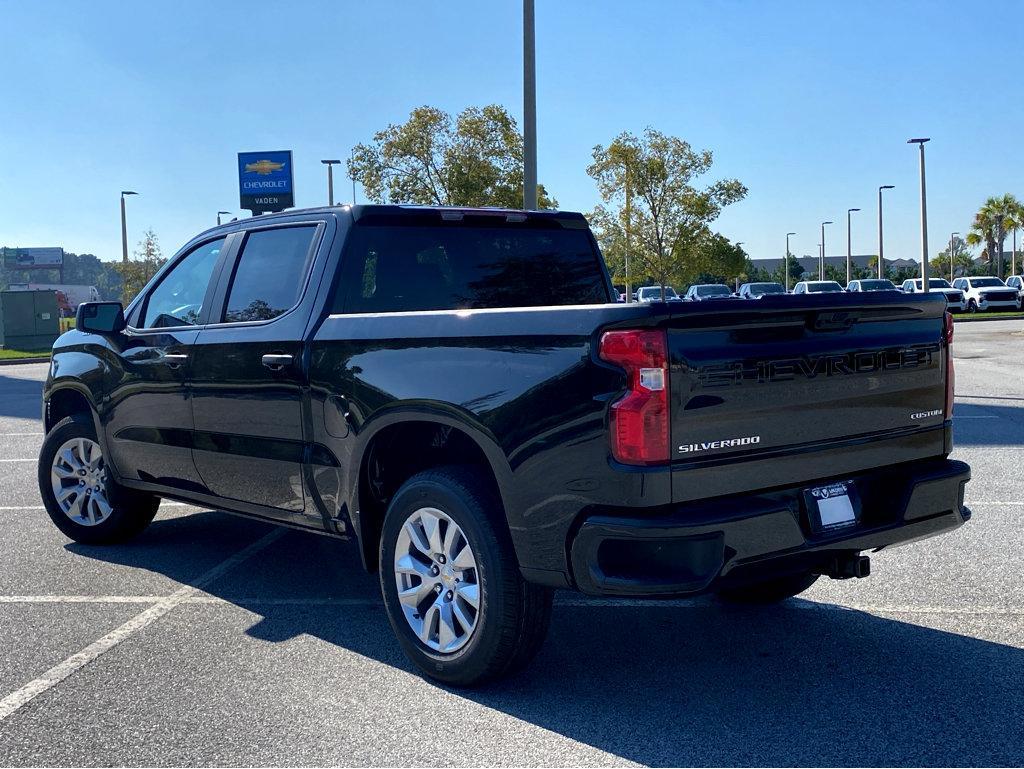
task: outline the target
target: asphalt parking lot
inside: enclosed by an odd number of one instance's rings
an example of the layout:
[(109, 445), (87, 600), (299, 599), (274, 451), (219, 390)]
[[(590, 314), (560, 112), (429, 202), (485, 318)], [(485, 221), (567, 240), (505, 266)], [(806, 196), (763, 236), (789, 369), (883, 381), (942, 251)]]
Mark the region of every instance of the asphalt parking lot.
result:
[(773, 608), (739, 609), (710, 600), (609, 603), (560, 594), (548, 640), (533, 667), (513, 680), (468, 693), (439, 687), (414, 674), (389, 630), (374, 578), (362, 573), (355, 547), (310, 534), (276, 529), (217, 512), (165, 504), (153, 525), (136, 542), (116, 547), (87, 547), (70, 542), (50, 523), (38, 499), (35, 458), (42, 441), (38, 404), (45, 363), (0, 368), (0, 765), (364, 764), (369, 765), (601, 765), (630, 763), (668, 765), (999, 765), (1024, 763), (1024, 535), (1018, 523), (1024, 511), (1024, 321), (957, 324), (954, 349), (957, 360), (956, 455), (974, 467), (967, 498), (975, 518), (954, 534), (874, 555), (871, 579), (819, 583), (801, 598)]

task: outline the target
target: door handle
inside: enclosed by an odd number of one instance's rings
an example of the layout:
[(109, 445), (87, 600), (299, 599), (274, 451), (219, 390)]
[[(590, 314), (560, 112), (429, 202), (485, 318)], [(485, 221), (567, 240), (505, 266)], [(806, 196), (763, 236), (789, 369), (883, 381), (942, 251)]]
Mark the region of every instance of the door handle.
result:
[(163, 361), (166, 362), (169, 367), (176, 368), (180, 367), (184, 363), (188, 361), (188, 354), (164, 354), (162, 357)]
[(289, 354), (264, 354), (261, 359), (264, 366), (273, 370), (280, 370), (293, 362), (293, 356)]

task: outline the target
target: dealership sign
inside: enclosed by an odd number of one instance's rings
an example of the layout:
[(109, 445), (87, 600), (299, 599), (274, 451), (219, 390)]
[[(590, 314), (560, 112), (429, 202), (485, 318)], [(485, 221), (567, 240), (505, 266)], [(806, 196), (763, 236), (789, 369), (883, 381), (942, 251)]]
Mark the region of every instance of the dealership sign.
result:
[(238, 154), (240, 198), (240, 207), (254, 213), (277, 212), (294, 206), (292, 152), (288, 151), (273, 151), (269, 152), (247, 152)]
[(39, 247), (37, 248), (2, 248), (2, 262), (5, 268), (10, 270), (19, 269), (62, 269), (63, 265), (64, 253), (63, 249), (59, 247)]

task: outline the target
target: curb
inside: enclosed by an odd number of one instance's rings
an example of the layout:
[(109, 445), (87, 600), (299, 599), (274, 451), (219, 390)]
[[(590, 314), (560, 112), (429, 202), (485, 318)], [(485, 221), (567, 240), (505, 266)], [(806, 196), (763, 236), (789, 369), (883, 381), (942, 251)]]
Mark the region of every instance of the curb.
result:
[(954, 321), (971, 323), (980, 322), (986, 322), (1009, 321), (1024, 320), (1024, 313), (1011, 316), (990, 317), (980, 316), (976, 313), (974, 316), (958, 315), (954, 315)]
[(31, 357), (8, 359), (0, 359), (0, 366), (26, 364), (50, 362), (50, 356), (41, 357)]

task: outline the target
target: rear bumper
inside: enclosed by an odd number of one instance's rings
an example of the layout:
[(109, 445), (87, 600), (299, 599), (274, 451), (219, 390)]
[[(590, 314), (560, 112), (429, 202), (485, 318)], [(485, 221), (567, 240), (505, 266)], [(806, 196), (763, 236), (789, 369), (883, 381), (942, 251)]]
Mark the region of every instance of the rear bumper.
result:
[(685, 505), (653, 518), (601, 513), (586, 517), (571, 540), (570, 555), (575, 583), (585, 594), (655, 596), (694, 594), (758, 579), (764, 576), (806, 570), (825, 571), (837, 557), (914, 541), (955, 529), (970, 518), (970, 511), (963, 506), (964, 486), (970, 478), (970, 466), (954, 460), (927, 460), (851, 476), (862, 499), (862, 517), (858, 526), (833, 534), (813, 535), (803, 508), (802, 487)]

